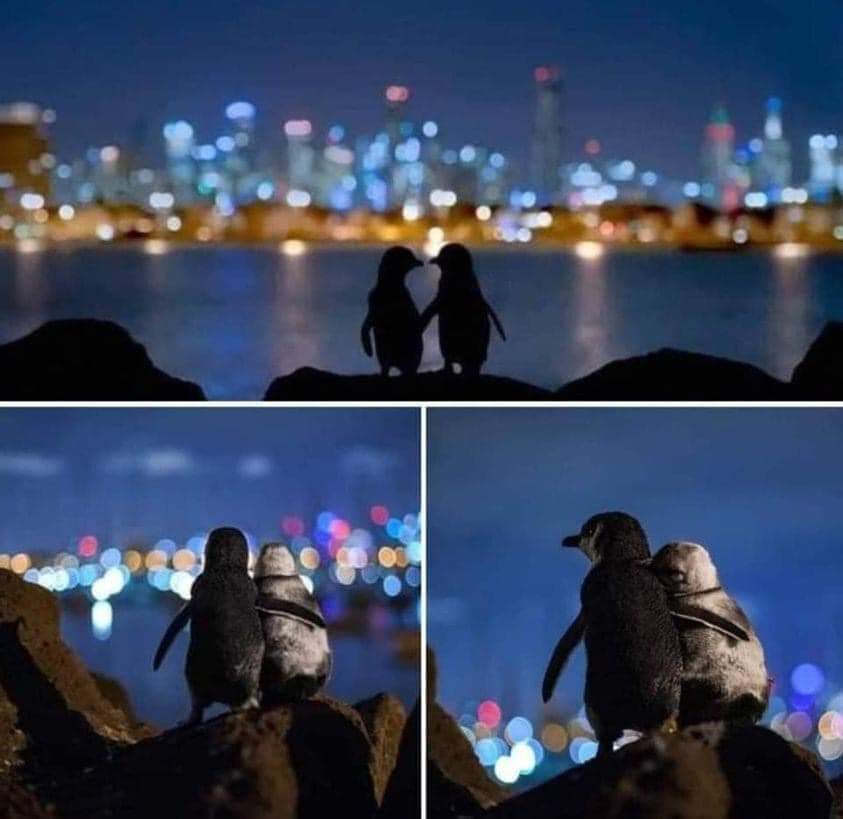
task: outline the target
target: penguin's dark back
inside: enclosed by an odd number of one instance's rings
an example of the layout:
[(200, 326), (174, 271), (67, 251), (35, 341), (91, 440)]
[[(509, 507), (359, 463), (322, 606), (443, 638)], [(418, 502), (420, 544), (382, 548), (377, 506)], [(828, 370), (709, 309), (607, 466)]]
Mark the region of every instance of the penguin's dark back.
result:
[(199, 647), (206, 660), (213, 660), (217, 654), (222, 662), (238, 659), (241, 654), (248, 654), (254, 649), (254, 645), (262, 640), (259, 616), (255, 606), (257, 591), (255, 584), (245, 571), (217, 570), (210, 571), (206, 569), (197, 579), (193, 586), (191, 605), (191, 650), (195, 655)]
[[(622, 728), (636, 728), (641, 721), (647, 722), (654, 712), (657, 717), (665, 702), (677, 705), (682, 667), (679, 637), (668, 607), (667, 594), (657, 579), (644, 565), (631, 561), (607, 561), (597, 564), (587, 575), (582, 588), (582, 608), (586, 623), (585, 642), (588, 661), (586, 689), (587, 698), (601, 700), (610, 711), (615, 707), (625, 712), (626, 721)], [(658, 707), (650, 709), (654, 702)]]

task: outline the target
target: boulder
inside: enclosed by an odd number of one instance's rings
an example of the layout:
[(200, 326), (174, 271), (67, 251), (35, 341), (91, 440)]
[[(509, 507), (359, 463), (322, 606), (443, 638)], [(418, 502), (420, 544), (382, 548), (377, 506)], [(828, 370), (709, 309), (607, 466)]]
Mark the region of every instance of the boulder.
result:
[(377, 802), (381, 803), (390, 777), (395, 769), (399, 753), (399, 748), (407, 718), (406, 711), (399, 699), (387, 694), (380, 694), (356, 704), (354, 708), (360, 716), (367, 732), (372, 751), (371, 770)]
[(803, 400), (819, 400), (838, 401), (843, 400), (843, 322), (828, 322), (814, 341), (803, 359), (796, 367), (792, 375), (791, 383), (798, 397)]
[(501, 803), (509, 794), (491, 779), (479, 761), (470, 743), (451, 716), (437, 703), (429, 701), (427, 712), (427, 767), (428, 789), (427, 793), (428, 815), (430, 819), (453, 819), (485, 815), (484, 811)]
[(420, 700), (417, 700), (406, 722), (401, 736), (396, 764), (387, 784), (377, 819), (403, 819), (420, 816), (421, 810), (421, 707)]
[(171, 376), (156, 367), (143, 346), (131, 337), (127, 330), (112, 322), (89, 319), (51, 320), (28, 335), (0, 346), (0, 400), (67, 401), (197, 401), (206, 399), (202, 390), (198, 385)]
[(555, 393), (555, 399), (562, 401), (766, 401), (787, 400), (791, 398), (789, 385), (775, 378), (753, 365), (707, 355), (671, 349), (662, 349), (652, 353), (611, 362), (587, 376), (568, 383)]
[(9, 570), (0, 570), (0, 766), (0, 771), (25, 766), (31, 772), (61, 763), (75, 770), (103, 759), (113, 747), (127, 745), (153, 733), (150, 727), (138, 723), (104, 696), (95, 679), (60, 637), (58, 602), (51, 593), (37, 585), (28, 583)]
[(633, 816), (637, 819), (741, 819), (758, 816), (767, 819), (828, 819), (832, 806), (832, 794), (815, 758), (803, 749), (788, 742), (765, 727), (709, 724), (674, 734), (656, 734), (627, 745), (612, 754), (570, 770), (525, 793), (516, 795), (482, 815), (487, 819), (613, 819)]
[(306, 367), (274, 380), (265, 393), (264, 400), (269, 401), (530, 401), (552, 400), (552, 392), (510, 378), (488, 375), (469, 377), (440, 371), (421, 373), (415, 376), (341, 375)]

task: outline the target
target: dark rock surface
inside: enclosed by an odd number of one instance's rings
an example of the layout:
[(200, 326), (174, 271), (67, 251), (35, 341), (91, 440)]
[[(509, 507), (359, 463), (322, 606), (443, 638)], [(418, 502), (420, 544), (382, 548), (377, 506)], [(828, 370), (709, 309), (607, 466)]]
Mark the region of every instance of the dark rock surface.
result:
[[(459, 817), (481, 817), (485, 819), (655, 819), (745, 819), (752, 816), (773, 819), (829, 819), (834, 796), (814, 755), (761, 726), (726, 726), (714, 723), (671, 734), (654, 734), (627, 745), (612, 754), (576, 767), (526, 792), (510, 796), (488, 793), (490, 804), (484, 809), (475, 789), (476, 770), (466, 761), (449, 767), (450, 775), (429, 777), (429, 819), (455, 819)], [(431, 736), (431, 765), (445, 747), (457, 745), (441, 728)], [(459, 730), (451, 718), (443, 713), (436, 719), (451, 721), (451, 732)]]
[(796, 367), (792, 375), (791, 382), (796, 393), (804, 400), (825, 400), (838, 401), (843, 399), (843, 322), (828, 322), (812, 344), (803, 360)]
[(663, 349), (653, 353), (612, 362), (583, 378), (570, 382), (555, 393), (555, 399), (565, 401), (766, 401), (787, 400), (791, 398), (789, 385), (781, 381), (752, 365), (702, 354), (670, 349)]
[(407, 377), (397, 376), (385, 378), (377, 374), (367, 375), (340, 375), (306, 366), (274, 380), (265, 393), (264, 400), (269, 401), (529, 401), (553, 400), (552, 392), (510, 378), (488, 375), (465, 377), (441, 371), (423, 373)]
[(124, 328), (112, 322), (89, 319), (51, 320), (28, 335), (0, 347), (0, 400), (68, 401), (197, 401), (206, 399), (199, 385), (175, 378), (155, 367), (144, 347), (132, 338)]
[(123, 691), (115, 690), (116, 682), (96, 679), (60, 639), (57, 601), (50, 593), (0, 569), (0, 817), (43, 817), (94, 819), (98, 817), (241, 817), (247, 819), (304, 819), (339, 816), (351, 819), (376, 819), (384, 792), (397, 789), (391, 784), (406, 731), (404, 707), (394, 697), (381, 693), (353, 707), (326, 697), (286, 706), (229, 713), (195, 726), (177, 728), (161, 733), (136, 721)]

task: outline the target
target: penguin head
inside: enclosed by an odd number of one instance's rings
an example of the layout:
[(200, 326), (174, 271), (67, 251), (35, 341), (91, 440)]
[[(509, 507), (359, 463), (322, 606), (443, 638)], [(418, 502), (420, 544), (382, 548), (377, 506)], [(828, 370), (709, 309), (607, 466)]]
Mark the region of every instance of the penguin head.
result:
[(563, 538), (562, 546), (578, 548), (594, 563), (604, 560), (647, 560), (650, 556), (649, 547), (646, 535), (641, 525), (634, 517), (622, 512), (605, 512), (593, 516), (584, 523), (579, 533)]
[(280, 543), (267, 543), (262, 548), (256, 563), (254, 573), (256, 578), (268, 576), (293, 576), (297, 574), (293, 555), (287, 546)]
[(402, 246), (392, 246), (383, 255), (380, 262), (378, 272), (378, 285), (385, 285), (403, 283), (407, 275), (412, 269), (424, 266), (423, 262), (417, 258), (411, 250)]
[(222, 527), (213, 530), (209, 536), (205, 547), (204, 558), (204, 570), (229, 569), (246, 571), (248, 567), (249, 551), (245, 537), (240, 530), (232, 527)]
[(673, 542), (667, 544), (654, 555), (651, 565), (652, 570), (670, 593), (692, 593), (714, 588), (720, 584), (716, 568), (707, 550), (701, 545), (689, 542)]
[(451, 243), (444, 246), (436, 257), (431, 259), (431, 263), (440, 267), (442, 274), (440, 281), (440, 287), (459, 289), (474, 289), (479, 287), (474, 269), (471, 253), (462, 243)]

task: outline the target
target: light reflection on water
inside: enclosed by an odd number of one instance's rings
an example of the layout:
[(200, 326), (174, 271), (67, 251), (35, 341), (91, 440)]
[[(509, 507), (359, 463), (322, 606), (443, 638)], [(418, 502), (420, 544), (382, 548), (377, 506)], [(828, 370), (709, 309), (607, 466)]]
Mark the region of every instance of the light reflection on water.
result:
[[(273, 378), (307, 365), (350, 374), (374, 370), (357, 342), (368, 291), (373, 284), (381, 249), (311, 248), (302, 256), (286, 256), (274, 248), (221, 247), (175, 248), (162, 255), (148, 255), (139, 247), (55, 249), (28, 255), (0, 249), (0, 342), (16, 338), (50, 318), (89, 316), (117, 320), (146, 344), (154, 360), (168, 372), (199, 382), (211, 398), (259, 398)], [(613, 359), (669, 346), (747, 360), (785, 379), (826, 320), (843, 317), (843, 260), (837, 255), (780, 260), (763, 251), (735, 254), (659, 252), (609, 252), (597, 261), (580, 259), (570, 252), (483, 249), (474, 253), (483, 288), (505, 323), (509, 342), (492, 341), (488, 370), (554, 388)], [(437, 272), (430, 267), (411, 275), (410, 286), (421, 308), (435, 293)], [(423, 368), (440, 365), (434, 327), (429, 330)]]
[[(64, 607), (62, 615), (62, 636), (90, 669), (117, 679), (126, 689), (138, 717), (160, 727), (169, 727), (184, 719), (189, 711), (189, 695), (183, 672), (184, 662), (189, 636), (186, 630), (177, 639), (157, 673), (152, 671), (152, 656), (176, 609), (161, 605), (141, 606), (116, 600), (112, 634), (108, 640), (98, 640), (93, 636), (88, 607)], [(334, 656), (333, 671), (326, 693), (348, 702), (354, 702), (381, 692), (388, 692), (398, 696), (409, 710), (419, 693), (419, 671), (411, 666), (397, 661), (392, 650), (391, 638), (382, 632), (359, 636), (336, 635), (330, 640)], [(220, 706), (207, 715), (224, 711)]]

